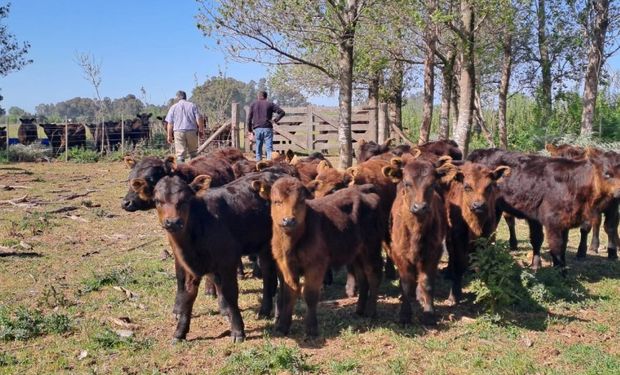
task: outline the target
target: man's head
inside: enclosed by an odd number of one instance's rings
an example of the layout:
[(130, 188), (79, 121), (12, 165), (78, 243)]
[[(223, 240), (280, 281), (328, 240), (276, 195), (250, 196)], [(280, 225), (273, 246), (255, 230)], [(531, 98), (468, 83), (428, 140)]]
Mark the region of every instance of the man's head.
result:
[(258, 99), (267, 99), (267, 93), (268, 92), (260, 90), (257, 94)]
[(176, 92), (176, 99), (179, 100), (186, 100), (187, 98), (186, 93), (184, 91), (180, 90)]

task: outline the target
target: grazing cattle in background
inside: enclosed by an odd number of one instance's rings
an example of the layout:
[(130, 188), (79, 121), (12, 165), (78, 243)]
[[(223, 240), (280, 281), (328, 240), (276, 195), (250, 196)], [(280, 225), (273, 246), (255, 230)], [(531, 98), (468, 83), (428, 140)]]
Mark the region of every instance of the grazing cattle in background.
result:
[(94, 139), (97, 151), (102, 149), (102, 141), (105, 149), (109, 146), (109, 150), (117, 150), (121, 142), (124, 134), (125, 140), (129, 139), (130, 128), (127, 124), (123, 124), (119, 121), (105, 121), (103, 127), (105, 131), (102, 138), (102, 128), (101, 124), (94, 124), (90, 123), (86, 125), (89, 129)]
[[(54, 124), (46, 123), (44, 124), (39, 124), (43, 129), (48, 139), (54, 155), (56, 155), (64, 151), (66, 140), (68, 137), (68, 147), (84, 147), (86, 142), (86, 137), (85, 126), (82, 124), (67, 124), (66, 129), (64, 124)], [(67, 138), (65, 135), (65, 129), (67, 130)]]
[(402, 295), (399, 318), (401, 323), (409, 323), (412, 317), (411, 298), (414, 294), (424, 310), (421, 319), (423, 324), (436, 324), (433, 302), (433, 286), (437, 271), (439, 261), (443, 252), (443, 242), (445, 238), (447, 221), (444, 201), (439, 191), (440, 180), (445, 177), (446, 169), (439, 168), (434, 164), (425, 160), (410, 159), (403, 165), (403, 160), (395, 157), (389, 166), (383, 167), (383, 173), (398, 185), (396, 198), (392, 207), (392, 243), (390, 255), (399, 272)]
[(469, 265), (468, 260), (471, 253), (475, 250), (474, 241), (482, 237), (487, 238), (492, 236), (497, 226), (496, 203), (499, 195), (496, 183), (510, 174), (510, 167), (502, 166), (492, 169), (480, 164), (466, 162), (457, 166), (447, 163), (442, 165), (439, 169), (445, 175), (442, 182), (446, 190), (444, 196), (448, 220), (448, 230), (446, 240), (446, 245), (449, 255), (449, 269), (452, 280), (452, 286), (449, 301), (453, 304), (460, 302), (462, 295), (462, 278)]
[[(583, 160), (574, 160), (562, 158), (551, 158), (535, 155), (527, 155), (509, 152), (497, 149), (488, 149), (473, 151), (467, 159), (494, 168), (503, 165), (511, 167), (511, 174), (499, 185), (500, 197), (498, 204), (499, 209), (516, 217), (527, 219), (530, 229), (530, 238), (533, 249), (532, 268), (541, 268), (540, 248), (544, 237), (543, 226), (547, 234), (547, 239), (554, 266), (562, 267), (566, 265), (565, 255), (569, 229), (579, 227), (607, 208), (611, 200), (620, 198), (620, 162), (609, 158), (587, 158)], [(608, 257), (613, 259), (617, 258), (617, 249), (609, 249)]]
[(7, 145), (8, 139), (6, 128), (7, 127), (0, 127), (0, 149), (5, 150)]
[(124, 135), (126, 140), (130, 140), (134, 148), (137, 143), (143, 140), (148, 142), (150, 139), (150, 117), (153, 115), (150, 113), (138, 113), (134, 119), (126, 120), (126, 128), (128, 131), (128, 133)]
[(321, 286), (326, 272), (330, 266), (350, 265), (354, 271), (359, 289), (359, 296), (356, 310), (356, 314), (372, 316), (376, 314), (377, 295), (381, 277), (381, 244), (383, 232), (379, 197), (371, 185), (353, 186), (320, 199), (310, 199), (311, 195), (299, 179), (287, 177), (275, 182), (269, 191), (269, 186), (261, 182), (255, 183), (262, 197), (271, 201), (271, 216), (273, 224), (272, 253), (282, 276), (281, 297), (281, 310), (276, 323), (276, 331), (285, 335), (289, 333), (293, 311), (297, 298), (302, 291), (299, 277), (304, 276), (303, 293), (307, 308), (305, 320), (305, 332), (307, 336), (318, 336), (317, 308)]
[(36, 119), (33, 117), (30, 118), (24, 117), (19, 119), (21, 123), (18, 129), (18, 139), (21, 144), (25, 145), (29, 145), (35, 142), (38, 138), (37, 127), (35, 123), (34, 123)]
[[(154, 197), (160, 222), (166, 231), (178, 264), (177, 273), (177, 283), (185, 286), (177, 289), (176, 307), (180, 316), (174, 338), (184, 340), (189, 329), (192, 309), (197, 293), (201, 277), (207, 274), (216, 285), (221, 312), (229, 317), (231, 324), (231, 336), (234, 342), (244, 341), (245, 336), (244, 327), (237, 301), (238, 296), (237, 269), (241, 255), (259, 254), (263, 280), (263, 295), (259, 316), (269, 317), (277, 284), (275, 267), (269, 246), (271, 238), (271, 225), (269, 205), (253, 187), (255, 183), (271, 185), (284, 174), (261, 172), (246, 176), (218, 188), (208, 188), (209, 176), (198, 176), (190, 185), (179, 176), (166, 176), (159, 181), (154, 190)], [(132, 180), (132, 185), (146, 183)]]

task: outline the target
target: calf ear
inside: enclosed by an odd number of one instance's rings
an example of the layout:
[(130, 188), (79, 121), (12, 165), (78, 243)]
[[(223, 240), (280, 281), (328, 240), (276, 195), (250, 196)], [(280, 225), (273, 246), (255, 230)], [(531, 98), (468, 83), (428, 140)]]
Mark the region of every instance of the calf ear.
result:
[(271, 186), (262, 181), (258, 180), (254, 180), (251, 184), (252, 189), (258, 192), (260, 197), (268, 201), (270, 200), (270, 190)]
[(135, 159), (131, 156), (125, 156), (124, 159), (123, 158), (125, 164), (128, 168), (133, 169), (133, 168), (136, 164), (136, 163)]
[(326, 171), (330, 169), (331, 169), (331, 165), (325, 160), (321, 160), (317, 166), (317, 170), (318, 174), (324, 173)]
[(291, 149), (288, 149), (286, 152), (285, 157), (286, 155), (286, 160), (290, 163), (296, 155), (295, 154)]
[(439, 158), (435, 163), (435, 167), (438, 168), (445, 164), (451, 164), (452, 160), (451, 156), (445, 155), (440, 157)]
[(177, 169), (177, 165), (176, 158), (174, 155), (168, 155), (164, 160), (164, 170), (169, 174), (173, 172)]
[(267, 161), (260, 161), (256, 163), (256, 169), (257, 171), (261, 171), (264, 169), (269, 167), (270, 165), (271, 164)]
[(555, 155), (557, 152), (557, 147), (554, 145), (549, 143), (545, 145), (545, 150), (549, 152), (551, 155)]
[(350, 167), (346, 169), (344, 174), (343, 177), (343, 181), (348, 184), (354, 184), (355, 180), (355, 178), (359, 173), (359, 167), (353, 166), (355, 167)]
[(299, 163), (300, 159), (297, 155), (295, 155), (290, 159), (289, 164), (293, 165), (297, 165)]
[(422, 151), (418, 148), (416, 148), (410, 151), (411, 156), (412, 154), (412, 159), (417, 159), (422, 153)]
[(368, 142), (364, 141), (366, 140), (362, 138), (356, 142), (360, 145), (358, 146), (362, 146)]
[(602, 152), (600, 150), (593, 147), (586, 147), (585, 150), (585, 157), (588, 159), (593, 159), (598, 157), (601, 156)]
[(130, 181), (130, 186), (133, 191), (139, 194), (144, 192), (146, 188), (148, 185), (145, 179), (139, 178), (135, 178)]
[(383, 148), (389, 148), (391, 144), (394, 140), (394, 138), (389, 138), (382, 144)]
[(383, 175), (391, 179), (393, 183), (398, 183), (402, 180), (403, 176), (403, 173), (401, 168), (397, 166), (393, 165), (389, 165), (391, 166), (386, 166), (382, 168), (382, 171)]
[(390, 165), (397, 168), (402, 168), (402, 167), (404, 163), (403, 159), (400, 157), (395, 157), (390, 160)]
[(464, 175), (459, 171), (458, 167), (448, 162), (446, 162), (441, 165), (435, 169), (437, 174), (440, 178), (441, 183), (446, 184), (453, 180), (462, 181)]
[(200, 175), (196, 177), (195, 177), (193, 181), (189, 185), (192, 190), (197, 193), (200, 191), (207, 190), (209, 189), (212, 179), (212, 177), (208, 175)]
[(511, 168), (507, 166), (498, 166), (492, 173), (492, 178), (496, 181), (501, 181), (501, 179), (510, 176), (511, 172)]

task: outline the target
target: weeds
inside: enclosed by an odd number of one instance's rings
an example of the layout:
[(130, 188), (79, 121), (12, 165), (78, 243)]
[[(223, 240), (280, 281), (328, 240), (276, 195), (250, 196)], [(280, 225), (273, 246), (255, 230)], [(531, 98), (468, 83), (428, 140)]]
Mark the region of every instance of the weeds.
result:
[(14, 365), (19, 363), (16, 357), (4, 352), (0, 352), (0, 367), (4, 367)]
[(38, 301), (38, 306), (44, 306), (50, 308), (63, 307), (67, 307), (75, 304), (69, 300), (62, 292), (57, 290), (52, 284), (46, 286), (41, 295)]
[(80, 291), (82, 293), (87, 293), (100, 290), (102, 287), (110, 285), (126, 285), (135, 281), (131, 269), (127, 267), (117, 269), (113, 269), (102, 274), (94, 273), (92, 278), (87, 279), (82, 281), (83, 287)]
[(0, 311), (0, 340), (4, 341), (21, 340), (27, 340), (45, 334), (60, 334), (68, 332), (73, 328), (69, 317), (63, 314), (53, 313), (45, 317), (40, 310), (31, 310), (24, 307), (20, 307), (12, 314), (5, 310)]
[(355, 373), (360, 367), (359, 362), (354, 359), (346, 359), (342, 361), (333, 361), (330, 366), (332, 373), (337, 374), (342, 374)]
[(13, 162), (28, 162), (49, 161), (52, 156), (52, 152), (51, 148), (46, 147), (39, 144), (32, 144), (27, 146), (20, 144), (11, 145), (8, 150), (8, 161)]
[[(93, 163), (98, 161), (100, 156), (98, 152), (95, 150), (79, 147), (72, 147), (74, 148), (69, 148), (68, 153), (68, 160), (77, 163)], [(58, 156), (59, 159), (64, 160), (65, 158), (65, 153)]]
[(107, 328), (105, 328), (95, 333), (91, 339), (91, 347), (94, 349), (98, 349), (111, 350), (125, 348), (136, 351), (149, 349), (153, 344), (152, 339), (139, 340), (132, 337), (122, 337), (113, 331)]
[(266, 342), (262, 347), (248, 349), (231, 355), (224, 366), (219, 373), (225, 375), (248, 374), (262, 374), (288, 372), (294, 374), (317, 371), (316, 367), (311, 365), (306, 362), (306, 356), (301, 353), (297, 348), (293, 348), (282, 345), (275, 346), (270, 342)]
[(54, 226), (54, 224), (51, 220), (51, 215), (47, 213), (42, 213), (32, 212), (25, 215), (19, 223), (13, 222), (12, 221), (10, 233), (18, 237), (23, 237), (24, 234), (35, 235), (42, 234), (45, 230)]

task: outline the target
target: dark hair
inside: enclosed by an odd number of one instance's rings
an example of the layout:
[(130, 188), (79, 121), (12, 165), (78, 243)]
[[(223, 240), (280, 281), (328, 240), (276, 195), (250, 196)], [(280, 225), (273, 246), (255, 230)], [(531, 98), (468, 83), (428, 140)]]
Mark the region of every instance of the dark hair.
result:
[(262, 90), (258, 92), (258, 97), (264, 99), (268, 98), (267, 97), (267, 92)]
[(187, 98), (186, 93), (184, 91), (180, 90), (178, 92), (177, 90), (176, 97), (177, 99), (181, 99), (186, 100)]

